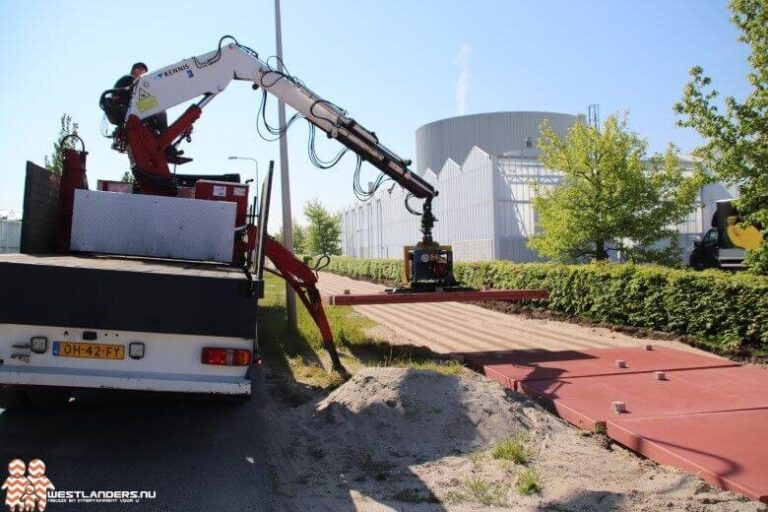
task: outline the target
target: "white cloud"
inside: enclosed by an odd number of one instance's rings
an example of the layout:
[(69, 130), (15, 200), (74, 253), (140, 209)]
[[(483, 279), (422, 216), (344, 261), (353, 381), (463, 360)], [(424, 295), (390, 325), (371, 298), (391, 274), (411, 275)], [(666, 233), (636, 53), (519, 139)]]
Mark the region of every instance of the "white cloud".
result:
[(456, 62), (459, 68), (459, 75), (455, 85), (455, 93), (456, 111), (458, 115), (464, 115), (467, 111), (467, 101), (471, 83), (471, 75), (469, 65), (469, 59), (472, 54), (472, 47), (466, 43), (462, 43), (456, 58)]

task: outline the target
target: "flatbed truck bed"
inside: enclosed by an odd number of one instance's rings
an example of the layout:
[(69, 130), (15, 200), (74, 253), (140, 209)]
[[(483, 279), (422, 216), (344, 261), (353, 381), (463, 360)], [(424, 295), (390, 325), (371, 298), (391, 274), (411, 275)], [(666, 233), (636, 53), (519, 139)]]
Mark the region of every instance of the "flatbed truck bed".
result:
[(76, 254), (63, 255), (35, 254), (15, 254), (0, 254), (0, 264), (35, 265), (66, 268), (74, 268), (176, 275), (187, 275), (199, 277), (209, 277), (229, 279), (240, 279), (245, 275), (240, 267), (214, 262), (199, 262), (193, 261), (106, 255)]

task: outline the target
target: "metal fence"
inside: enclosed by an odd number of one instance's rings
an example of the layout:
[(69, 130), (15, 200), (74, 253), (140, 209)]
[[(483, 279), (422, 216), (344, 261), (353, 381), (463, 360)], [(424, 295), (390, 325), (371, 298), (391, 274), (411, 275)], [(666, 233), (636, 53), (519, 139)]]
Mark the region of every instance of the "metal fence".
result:
[(21, 221), (12, 221), (0, 219), (0, 253), (17, 253), (20, 249), (21, 227)]

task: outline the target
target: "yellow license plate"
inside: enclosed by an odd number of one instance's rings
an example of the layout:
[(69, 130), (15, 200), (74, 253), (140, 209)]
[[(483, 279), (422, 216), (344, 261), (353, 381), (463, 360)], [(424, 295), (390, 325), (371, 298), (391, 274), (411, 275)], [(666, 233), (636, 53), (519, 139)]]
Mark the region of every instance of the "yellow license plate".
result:
[(123, 360), (125, 356), (125, 345), (99, 344), (73, 342), (53, 341), (53, 356), (82, 358), (107, 359)]

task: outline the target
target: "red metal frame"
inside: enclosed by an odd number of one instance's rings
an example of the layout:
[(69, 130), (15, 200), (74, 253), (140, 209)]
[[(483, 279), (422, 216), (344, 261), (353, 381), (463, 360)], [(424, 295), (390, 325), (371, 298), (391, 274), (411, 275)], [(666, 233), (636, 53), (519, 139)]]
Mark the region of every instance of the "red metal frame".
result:
[(483, 301), (513, 301), (539, 299), (548, 299), (550, 294), (545, 290), (496, 290), (478, 291), (471, 290), (467, 291), (453, 291), (437, 292), (358, 294), (330, 295), (327, 302), (331, 305), (374, 305), (435, 302), (460, 302)]
[(88, 186), (86, 170), (86, 160), (87, 152), (64, 147), (63, 151), (63, 163), (59, 189), (58, 210), (57, 214), (58, 222), (58, 251), (63, 252), (68, 252), (70, 247), (70, 241), (75, 189), (88, 190)]
[(293, 289), (314, 320), (321, 333), (324, 346), (330, 356), (333, 369), (339, 373), (347, 374), (339, 358), (333, 339), (333, 335), (324, 310), (320, 293), (316, 286), (318, 279), (316, 275), (305, 263), (300, 260), (290, 251), (268, 234), (265, 241), (265, 254), (275, 266), (278, 271), (272, 272), (283, 278)]
[[(198, 105), (192, 105), (166, 130), (159, 135), (149, 128), (135, 115), (129, 115), (125, 125), (125, 135), (127, 142), (127, 148), (132, 167), (153, 177), (171, 182), (171, 174), (165, 152), (173, 143), (176, 139), (191, 131), (193, 123), (200, 117), (202, 110)], [(154, 195), (175, 196), (175, 187), (160, 187), (145, 183), (138, 177), (138, 183), (141, 193)]]

